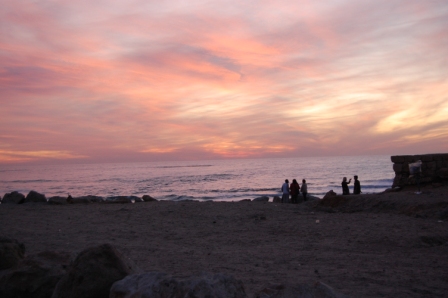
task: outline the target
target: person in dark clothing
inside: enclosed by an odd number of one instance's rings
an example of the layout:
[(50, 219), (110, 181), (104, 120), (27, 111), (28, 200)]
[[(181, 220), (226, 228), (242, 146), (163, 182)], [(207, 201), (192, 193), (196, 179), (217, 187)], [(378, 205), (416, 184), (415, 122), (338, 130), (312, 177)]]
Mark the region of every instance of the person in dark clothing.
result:
[(358, 181), (358, 177), (356, 174), (354, 177), (354, 187), (353, 194), (360, 194), (361, 192), (361, 187), (359, 179)]
[(298, 198), (300, 190), (300, 187), (295, 178), (292, 182), (290, 186), (291, 203), (296, 204), (298, 204), (299, 203)]
[(305, 179), (302, 180), (302, 185), (301, 190), (303, 195), (304, 201), (307, 201), (307, 198), (306, 197), (308, 192), (307, 191), (307, 184)]
[(350, 178), (348, 182), (347, 183), (347, 178), (345, 177), (343, 177), (343, 180), (341, 184), (342, 185), (342, 189), (343, 195), (348, 195), (350, 194), (349, 190), (348, 185), (349, 184), (351, 183), (351, 179)]

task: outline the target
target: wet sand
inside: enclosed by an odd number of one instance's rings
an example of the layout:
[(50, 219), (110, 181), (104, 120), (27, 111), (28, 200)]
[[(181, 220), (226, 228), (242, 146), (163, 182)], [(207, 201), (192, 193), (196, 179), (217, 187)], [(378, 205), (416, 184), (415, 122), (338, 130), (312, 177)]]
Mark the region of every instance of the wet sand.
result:
[(16, 239), (25, 244), (27, 255), (47, 250), (72, 252), (74, 256), (87, 247), (108, 243), (115, 245), (123, 254), (133, 260), (143, 271), (158, 271), (184, 277), (201, 272), (221, 272), (229, 274), (243, 281), (249, 298), (270, 284), (292, 284), (322, 282), (351, 297), (448, 297), (448, 187), (424, 188), (422, 194), (416, 195), (413, 190), (373, 195), (352, 196), (325, 202), (308, 202), (300, 205), (253, 202), (154, 202), (127, 204), (48, 205), (43, 203), (9, 204), (0, 205), (0, 235)]

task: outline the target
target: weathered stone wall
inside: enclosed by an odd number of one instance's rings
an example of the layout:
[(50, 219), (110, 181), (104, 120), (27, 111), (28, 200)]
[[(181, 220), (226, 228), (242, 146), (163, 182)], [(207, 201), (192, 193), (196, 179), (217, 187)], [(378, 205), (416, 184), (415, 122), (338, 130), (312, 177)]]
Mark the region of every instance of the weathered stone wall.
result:
[(392, 187), (402, 187), (411, 184), (415, 184), (415, 180), (413, 176), (410, 179), (409, 164), (420, 160), (422, 161), (422, 165), (421, 183), (435, 183), (444, 181), (448, 181), (448, 152), (443, 154), (436, 154), (414, 155), (391, 156), (391, 160), (393, 163), (393, 169), (395, 173), (394, 183)]

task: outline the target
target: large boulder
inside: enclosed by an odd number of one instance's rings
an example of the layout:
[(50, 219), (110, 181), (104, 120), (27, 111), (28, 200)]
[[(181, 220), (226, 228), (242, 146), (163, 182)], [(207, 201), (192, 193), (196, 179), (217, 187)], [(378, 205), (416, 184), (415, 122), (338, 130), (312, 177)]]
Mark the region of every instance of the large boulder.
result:
[(81, 252), (76, 258), (66, 274), (61, 279), (57, 284), (53, 294), (52, 298), (75, 298), (79, 297), (88, 298), (108, 298), (110, 289), (113, 283), (123, 278), (138, 271), (134, 264), (119, 252), (111, 244), (104, 244), (99, 246), (87, 249)]
[(69, 198), (71, 197), (70, 194), (67, 200), (72, 202), (70, 203), (100, 203), (104, 201), (104, 198), (100, 196), (91, 195), (75, 197), (70, 200)]
[(51, 252), (41, 252), (39, 254), (28, 256), (17, 266), (8, 270), (0, 271), (0, 297), (5, 298), (27, 297), (36, 298), (47, 298), (51, 296), (57, 283), (66, 272), (66, 268), (70, 263), (71, 256), (69, 253)]
[(66, 199), (69, 204), (88, 204), (93, 203), (93, 202), (89, 196), (72, 197), (70, 194)]
[(2, 200), (2, 204), (9, 203), (21, 204), (25, 202), (25, 195), (16, 191), (14, 191), (10, 193), (6, 193)]
[(277, 196), (274, 196), (273, 199), (273, 203), (282, 203), (282, 201), (281, 197)]
[(328, 207), (335, 208), (340, 207), (340, 206), (345, 204), (354, 198), (358, 198), (360, 196), (356, 195), (338, 195), (331, 190), (331, 191), (327, 192), (327, 194), (322, 199), (318, 201), (318, 206), (323, 207)]
[(177, 279), (164, 273), (154, 272), (148, 272), (141, 274), (128, 276), (122, 280), (115, 282), (110, 291), (110, 298), (122, 298), (141, 297), (162, 298), (166, 297), (177, 298), (191, 297), (204, 298), (208, 297), (223, 298), (231, 297), (234, 298), (242, 298), (247, 297), (245, 292), (243, 283), (230, 276), (222, 274), (210, 274), (204, 273), (198, 276), (194, 276), (186, 279)]
[(47, 200), (44, 194), (41, 194), (33, 190), (29, 192), (25, 199), (25, 202), (47, 202)]
[(321, 282), (317, 282), (312, 285), (305, 284), (295, 285), (276, 285), (270, 286), (262, 290), (255, 294), (255, 298), (347, 298), (347, 296), (341, 293), (339, 293), (329, 286)]
[(145, 202), (149, 202), (156, 201), (158, 200), (148, 195), (143, 195), (142, 200)]
[(332, 190), (328, 191), (324, 196), (323, 199), (329, 198), (337, 196), (337, 194)]
[(394, 188), (389, 188), (384, 191), (386, 193), (394, 192), (398, 192), (402, 190), (402, 188), (400, 187), (392, 187)]
[(86, 204), (103, 202), (104, 201), (103, 197), (99, 196), (89, 195), (85, 196), (73, 197), (70, 195), (68, 195), (67, 199), (66, 199), (69, 204)]
[[(320, 199), (319, 197), (307, 194), (307, 201), (319, 201)], [(299, 197), (300, 198), (301, 196), (303, 202), (303, 195), (302, 193)]]
[(262, 197), (258, 197), (252, 200), (255, 202), (267, 202), (269, 201), (269, 197), (267, 196), (260, 196)]
[(48, 199), (48, 204), (55, 205), (61, 205), (68, 204), (67, 198), (66, 197), (58, 196), (53, 196)]
[(17, 266), (20, 261), (24, 258), (25, 252), (25, 248), (24, 244), (18, 242), (17, 240), (3, 237), (0, 237), (0, 270), (5, 270)]

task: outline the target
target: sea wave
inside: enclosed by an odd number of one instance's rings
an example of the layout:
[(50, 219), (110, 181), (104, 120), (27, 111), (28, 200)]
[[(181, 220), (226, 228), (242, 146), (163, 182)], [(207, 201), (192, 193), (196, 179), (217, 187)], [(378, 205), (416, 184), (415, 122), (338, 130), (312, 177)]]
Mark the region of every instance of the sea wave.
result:
[[(337, 192), (341, 189), (340, 181), (344, 173), (359, 173), (363, 193), (378, 192), (391, 187), (394, 175), (389, 156), (378, 156), (374, 157), (352, 157), (277, 159), (235, 160), (196, 162), (179, 162), (137, 163), (86, 165), (71, 165), (68, 172), (66, 166), (52, 166), (50, 170), (43, 171), (31, 166), (27, 167), (22, 165), (15, 168), (11, 167), (6, 171), (0, 172), (0, 195), (16, 190), (26, 193), (33, 189), (48, 196), (70, 193), (75, 196), (91, 194), (101, 196), (132, 195), (141, 196), (147, 194), (157, 198), (169, 200), (238, 200), (266, 195), (270, 197), (280, 195), (280, 189), (285, 177), (304, 177), (308, 182), (308, 193), (321, 197), (331, 189)], [(352, 182), (350, 188), (354, 187)]]
[(157, 166), (153, 168), (157, 168), (164, 169), (179, 168), (194, 168), (207, 167), (211, 167), (214, 165), (177, 165), (173, 165), (171, 166)]
[(50, 180), (40, 179), (36, 179), (34, 180), (13, 180), (9, 182), (14, 183), (24, 184), (28, 183), (50, 183), (57, 182), (57, 180)]

